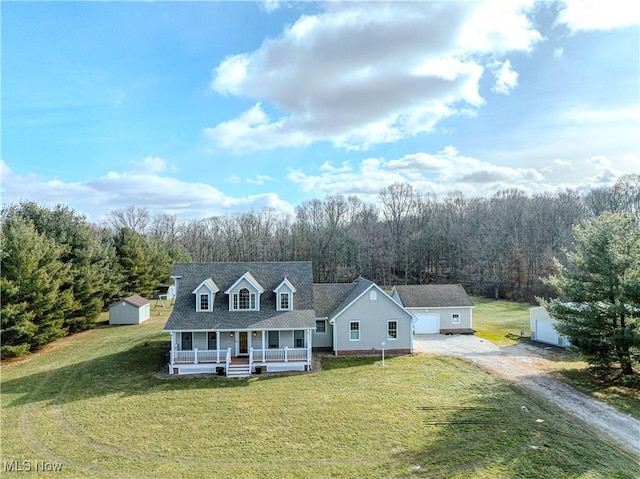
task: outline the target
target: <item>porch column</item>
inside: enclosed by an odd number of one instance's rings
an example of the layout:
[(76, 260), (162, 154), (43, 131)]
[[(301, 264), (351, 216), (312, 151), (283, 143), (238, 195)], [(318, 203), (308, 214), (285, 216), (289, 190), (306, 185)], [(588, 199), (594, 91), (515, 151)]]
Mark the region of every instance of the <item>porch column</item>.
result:
[(311, 363), (312, 350), (311, 339), (312, 337), (311, 330), (306, 330), (306, 334), (307, 338), (306, 342), (307, 348), (307, 361), (310, 366)]
[(266, 352), (265, 353), (266, 339), (266, 331), (264, 330), (262, 330), (261, 338), (262, 344), (262, 361), (265, 362)]
[(176, 338), (175, 340), (176, 333), (172, 331), (170, 334), (171, 336), (170, 358), (170, 364), (174, 364), (175, 360), (174, 359), (174, 353), (176, 346)]
[(218, 329), (216, 332), (216, 363), (219, 363), (220, 361), (219, 354), (221, 345), (220, 340), (220, 332)]

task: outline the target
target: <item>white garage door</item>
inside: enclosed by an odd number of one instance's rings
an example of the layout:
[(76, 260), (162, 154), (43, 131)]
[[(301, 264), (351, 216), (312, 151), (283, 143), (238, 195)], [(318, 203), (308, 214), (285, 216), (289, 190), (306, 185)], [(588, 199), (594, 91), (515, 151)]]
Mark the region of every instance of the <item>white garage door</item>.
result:
[(559, 338), (559, 334), (553, 327), (553, 321), (545, 320), (536, 320), (536, 340), (538, 341), (556, 345), (558, 345)]
[(416, 314), (417, 319), (414, 330), (415, 334), (435, 334), (439, 333), (440, 329), (439, 314)]

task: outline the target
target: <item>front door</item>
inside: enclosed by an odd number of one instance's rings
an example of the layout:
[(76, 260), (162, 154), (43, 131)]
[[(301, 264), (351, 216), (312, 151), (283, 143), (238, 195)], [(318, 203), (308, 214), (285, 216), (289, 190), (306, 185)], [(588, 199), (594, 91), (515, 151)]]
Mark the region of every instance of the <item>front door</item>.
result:
[(239, 355), (244, 355), (248, 354), (248, 332), (244, 331), (243, 332), (239, 332)]

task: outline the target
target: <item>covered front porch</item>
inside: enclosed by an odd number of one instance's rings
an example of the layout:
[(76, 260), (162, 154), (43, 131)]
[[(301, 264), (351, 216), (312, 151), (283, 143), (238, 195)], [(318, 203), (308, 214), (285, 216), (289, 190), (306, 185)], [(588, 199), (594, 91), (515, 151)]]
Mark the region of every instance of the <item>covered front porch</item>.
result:
[(245, 377), (257, 372), (294, 371), (303, 371), (311, 369), (312, 359), (311, 329), (303, 330), (257, 330), (171, 331), (171, 345), (169, 363), (169, 374), (194, 374), (203, 373), (225, 375), (229, 377)]

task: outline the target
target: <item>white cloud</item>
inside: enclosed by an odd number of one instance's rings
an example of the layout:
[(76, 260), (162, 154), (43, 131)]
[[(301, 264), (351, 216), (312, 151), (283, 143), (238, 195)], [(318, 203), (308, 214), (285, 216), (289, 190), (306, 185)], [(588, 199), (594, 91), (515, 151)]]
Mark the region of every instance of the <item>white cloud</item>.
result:
[[(391, 142), (432, 130), (443, 118), (466, 113), (484, 103), (479, 91), (479, 82), (486, 64), (491, 64), (499, 56), (511, 51), (528, 51), (542, 38), (527, 19), (524, 9), (532, 5), (532, 1), (516, 2), (488, 1), (484, 2), (329, 2), (321, 14), (302, 16), (277, 38), (265, 40), (258, 50), (225, 58), (215, 69), (211, 88), (221, 94), (242, 96), (260, 100), (254, 107), (235, 118), (206, 129), (205, 133), (217, 146), (237, 152), (249, 152), (280, 147), (305, 146), (315, 141), (329, 141), (342, 148), (363, 149), (375, 144)], [(514, 87), (514, 72), (507, 66), (502, 75), (503, 90)], [(268, 103), (273, 112), (267, 115), (260, 102)]]
[(1, 192), (4, 205), (22, 200), (30, 200), (51, 208), (58, 204), (66, 204), (77, 211), (85, 213), (91, 221), (99, 221), (113, 210), (131, 205), (147, 208), (152, 214), (169, 210), (182, 218), (200, 218), (262, 208), (268, 206), (280, 211), (289, 212), (293, 210), (292, 206), (274, 193), (236, 197), (230, 196), (209, 184), (183, 181), (174, 177), (160, 175), (155, 172), (142, 172), (133, 170), (128, 172), (110, 172), (96, 179), (83, 182), (66, 182), (55, 179), (45, 179), (33, 174), (21, 175), (14, 172), (5, 162), (0, 160), (2, 176)]
[(148, 156), (143, 159), (134, 163), (132, 170), (141, 173), (160, 173), (164, 172), (168, 170), (173, 171), (177, 171), (176, 167), (169, 167), (167, 160), (163, 158), (155, 156)]
[(288, 179), (297, 184), (304, 191), (319, 194), (357, 194), (374, 199), (382, 187), (398, 182), (410, 183), (422, 193), (445, 195), (458, 189), (469, 196), (485, 196), (507, 188), (517, 188), (530, 192), (539, 191), (540, 186), (545, 179), (543, 174), (532, 168), (521, 168), (496, 165), (473, 158), (461, 155), (455, 147), (449, 146), (434, 154), (422, 152), (406, 155), (401, 158), (390, 160), (378, 158), (366, 158), (354, 167), (343, 164), (340, 168), (333, 168), (323, 165), (319, 172), (307, 174), (301, 169), (289, 170)]
[(247, 178), (245, 181), (250, 184), (261, 185), (263, 185), (268, 182), (273, 182), (277, 181), (276, 179), (270, 176), (261, 174), (257, 174), (255, 178)]
[(492, 89), (493, 92), (504, 94), (509, 94), (511, 90), (517, 86), (518, 82), (518, 73), (514, 71), (509, 60), (506, 60), (493, 72), (496, 79), (495, 85)]
[(293, 129), (291, 124), (286, 118), (271, 122), (263, 110), (260, 102), (239, 117), (220, 124), (215, 127), (204, 129), (204, 135), (224, 148), (236, 153), (249, 153), (262, 149), (270, 149), (280, 147), (299, 147), (308, 145), (313, 139), (303, 131)]
[(640, 10), (632, 3), (627, 0), (561, 0), (564, 7), (559, 14), (557, 19), (557, 23), (564, 24), (572, 31), (607, 30), (632, 26), (640, 24)]

